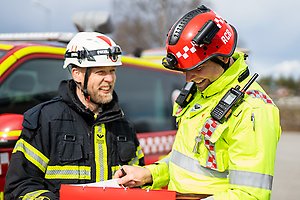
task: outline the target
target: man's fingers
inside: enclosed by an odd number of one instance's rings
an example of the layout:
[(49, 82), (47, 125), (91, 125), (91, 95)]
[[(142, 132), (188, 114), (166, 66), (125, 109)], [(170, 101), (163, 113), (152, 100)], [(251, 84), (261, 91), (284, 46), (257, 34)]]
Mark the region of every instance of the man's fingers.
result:
[(137, 187), (137, 185), (136, 181), (131, 181), (127, 183), (124, 185), (127, 187)]
[(113, 176), (113, 178), (121, 178), (123, 174), (121, 170), (117, 170)]
[(118, 180), (118, 184), (120, 184), (125, 185), (131, 181), (132, 181), (132, 179), (130, 175), (127, 175), (122, 177)]
[(141, 186), (142, 184), (141, 179), (143, 176), (143, 170), (140, 169), (143, 169), (138, 167), (128, 166), (125, 165), (121, 167), (124, 169), (123, 173), (121, 169), (117, 170), (114, 176), (112, 177), (116, 178), (120, 178), (118, 180), (118, 184), (123, 185), (127, 187), (134, 187)]

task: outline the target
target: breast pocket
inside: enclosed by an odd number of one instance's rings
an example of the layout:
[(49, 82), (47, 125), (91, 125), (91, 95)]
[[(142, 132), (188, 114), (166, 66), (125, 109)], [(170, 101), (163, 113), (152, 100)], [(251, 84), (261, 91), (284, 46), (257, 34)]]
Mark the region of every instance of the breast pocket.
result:
[(73, 163), (83, 159), (84, 157), (84, 153), (83, 138), (84, 137), (75, 135), (69, 134), (64, 134), (62, 140), (59, 140), (62, 142), (59, 142), (58, 151), (59, 160), (62, 164), (65, 163)]
[(126, 136), (118, 136), (117, 139), (117, 145), (119, 157), (122, 163), (123, 162), (129, 162), (132, 158), (136, 157), (136, 149), (135, 145), (133, 141), (128, 140)]

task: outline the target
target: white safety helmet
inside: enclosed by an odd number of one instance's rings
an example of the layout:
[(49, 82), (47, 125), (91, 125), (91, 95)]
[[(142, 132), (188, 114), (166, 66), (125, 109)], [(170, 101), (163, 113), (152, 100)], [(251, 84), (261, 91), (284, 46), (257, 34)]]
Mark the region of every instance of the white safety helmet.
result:
[(111, 66), (118, 66), (122, 65), (121, 60), (121, 56), (122, 52), (120, 46), (116, 45), (116, 44), (112, 39), (107, 36), (100, 33), (94, 32), (79, 32), (74, 36), (68, 44), (66, 50), (64, 63), (63, 68), (67, 68), (71, 64), (75, 65), (79, 67), (88, 67)]

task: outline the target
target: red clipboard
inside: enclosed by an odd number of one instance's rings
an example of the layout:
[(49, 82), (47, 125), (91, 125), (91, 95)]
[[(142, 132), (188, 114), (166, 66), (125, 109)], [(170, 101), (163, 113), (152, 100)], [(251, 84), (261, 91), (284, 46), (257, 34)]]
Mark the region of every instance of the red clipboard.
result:
[(160, 190), (148, 190), (136, 188), (110, 188), (94, 187), (80, 186), (68, 185), (62, 184), (60, 191), (60, 199), (63, 200), (86, 199), (84, 200), (112, 200), (116, 199), (117, 200), (176, 200), (176, 191)]

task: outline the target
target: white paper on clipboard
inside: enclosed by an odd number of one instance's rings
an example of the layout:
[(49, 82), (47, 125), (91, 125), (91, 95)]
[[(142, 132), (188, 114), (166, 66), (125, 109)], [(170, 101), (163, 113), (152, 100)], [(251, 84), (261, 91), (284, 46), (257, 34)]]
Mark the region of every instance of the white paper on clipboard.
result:
[(74, 186), (89, 187), (103, 187), (118, 188), (122, 188), (118, 183), (118, 179), (112, 179), (108, 180), (99, 182), (84, 184), (71, 184)]

